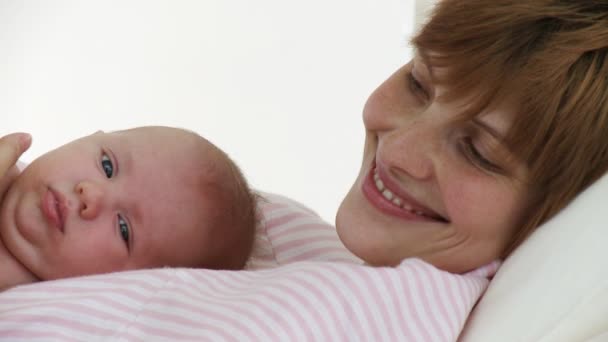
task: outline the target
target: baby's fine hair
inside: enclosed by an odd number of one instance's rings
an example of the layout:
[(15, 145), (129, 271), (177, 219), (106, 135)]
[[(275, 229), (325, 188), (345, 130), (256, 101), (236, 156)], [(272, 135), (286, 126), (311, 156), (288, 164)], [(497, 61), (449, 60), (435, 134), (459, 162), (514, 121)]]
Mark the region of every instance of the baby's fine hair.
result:
[(434, 81), (447, 87), (448, 91), (443, 99), (447, 101), (465, 98), (472, 99), (463, 110), (461, 119), (467, 120), (489, 109), (500, 100), (514, 100), (517, 116), (505, 139), (507, 146), (529, 167), (530, 177), (526, 181), (532, 196), (532, 204), (519, 232), (504, 253), (507, 254), (529, 235), (538, 225), (549, 219), (569, 203), (573, 198), (605, 173), (608, 168), (608, 18), (608, 0), (443, 0), (437, 4), (428, 22), (412, 40), (414, 46), (433, 68), (444, 68), (446, 72)]
[(227, 197), (225, 201), (225, 207), (224, 224), (229, 227), (232, 227), (231, 231), (226, 233), (230, 235), (232, 241), (228, 243), (228, 247), (229, 253), (221, 253), (220, 257), (223, 269), (239, 269), (243, 268), (251, 253), (253, 246), (256, 228), (259, 223), (259, 218), (257, 212), (257, 204), (260, 197), (255, 191), (251, 189), (247, 181), (242, 172), (235, 162), (223, 151), (219, 150), (225, 156), (230, 176), (233, 182), (226, 182), (220, 185), (223, 189)]
[[(201, 243), (201, 249), (204, 249), (205, 259), (198, 267), (212, 269), (242, 269), (246, 263), (252, 251), (255, 233), (258, 222), (257, 208), (258, 194), (251, 189), (241, 170), (231, 158), (222, 150), (195, 132), (184, 130), (189, 133), (205, 147), (199, 150), (199, 159), (194, 163), (200, 172), (200, 183), (197, 190), (209, 198), (213, 198), (212, 207), (201, 207), (206, 213), (206, 222), (201, 222), (201, 226), (211, 227), (211, 235), (209, 240)], [(211, 158), (209, 154), (215, 154), (215, 158)], [(197, 158), (196, 154), (193, 158)]]

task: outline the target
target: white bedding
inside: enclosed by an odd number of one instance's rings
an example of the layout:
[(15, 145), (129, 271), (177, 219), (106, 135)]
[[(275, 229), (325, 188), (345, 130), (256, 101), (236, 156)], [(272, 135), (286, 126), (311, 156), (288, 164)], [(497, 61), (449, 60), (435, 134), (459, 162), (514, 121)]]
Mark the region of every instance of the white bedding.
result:
[[(440, 271), (417, 259), (409, 259), (397, 268), (376, 268), (346, 263), (322, 262), (299, 262), (272, 269), (253, 271), (218, 271), (183, 269), (163, 269), (127, 272), (55, 281), (19, 287), (0, 294), (0, 341), (36, 340), (53, 341), (327, 341), (454, 341), (469, 311), (489, 281), (481, 274), (455, 275)], [(461, 308), (444, 320), (437, 310), (444, 308), (443, 299), (455, 297)], [(430, 288), (421, 284), (440, 284)], [(444, 288), (441, 284), (458, 285)]]
[(494, 341), (499, 342), (504, 341), (537, 342), (608, 341), (608, 224), (608, 176), (606, 175), (581, 194), (564, 210), (540, 228), (504, 262), (473, 314), (461, 342)]

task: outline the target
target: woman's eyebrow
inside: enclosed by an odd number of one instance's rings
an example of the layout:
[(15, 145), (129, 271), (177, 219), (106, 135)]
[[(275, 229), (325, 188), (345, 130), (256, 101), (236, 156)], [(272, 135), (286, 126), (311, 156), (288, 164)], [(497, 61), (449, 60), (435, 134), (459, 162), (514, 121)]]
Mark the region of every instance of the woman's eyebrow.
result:
[(504, 149), (506, 153), (518, 155), (514, 150), (513, 144), (506, 140), (504, 133), (502, 133), (497, 129), (488, 123), (483, 121), (476, 117), (472, 119), (472, 123), (492, 136), (498, 143), (500, 147)]
[(420, 49), (418, 49), (416, 55), (421, 59), (422, 63), (422, 64), (432, 79), (434, 79), (433, 68), (431, 62), (430, 64), (430, 59), (428, 55), (424, 50)]
[(472, 121), (474, 124), (487, 132), (497, 140), (501, 142), (505, 141), (504, 140), (504, 136), (496, 129), (487, 123), (483, 121), (478, 118), (473, 118)]

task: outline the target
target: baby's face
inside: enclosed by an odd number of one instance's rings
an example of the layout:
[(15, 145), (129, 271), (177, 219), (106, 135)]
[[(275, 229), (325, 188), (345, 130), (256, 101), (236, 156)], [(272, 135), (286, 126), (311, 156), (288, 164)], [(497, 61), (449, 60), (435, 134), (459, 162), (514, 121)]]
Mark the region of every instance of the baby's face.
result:
[(0, 233), (3, 241), (12, 254), (41, 279), (54, 279), (72, 276), (151, 267), (170, 266), (194, 267), (200, 264), (211, 241), (211, 227), (205, 226), (214, 198), (205, 191), (208, 179), (203, 175), (220, 156), (207, 141), (181, 130), (162, 127), (148, 127), (113, 133), (97, 133), (69, 143), (40, 157), (27, 167), (9, 190), (0, 210)]

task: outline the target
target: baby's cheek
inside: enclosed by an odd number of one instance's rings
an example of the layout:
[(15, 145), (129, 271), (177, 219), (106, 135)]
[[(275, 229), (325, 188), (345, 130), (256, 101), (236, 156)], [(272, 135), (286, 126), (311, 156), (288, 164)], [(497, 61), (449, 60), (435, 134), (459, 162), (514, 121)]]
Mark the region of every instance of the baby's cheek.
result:
[[(109, 265), (115, 258), (113, 252), (107, 248), (106, 243), (103, 239), (99, 238), (95, 239), (95, 233), (90, 236), (83, 235), (82, 230), (91, 232), (100, 227), (79, 227), (71, 226), (73, 234), (59, 242), (58, 249), (55, 256), (49, 255), (49, 268), (53, 270), (54, 275), (58, 277), (75, 276), (111, 271)], [(81, 232), (76, 232), (73, 230), (81, 230)]]

